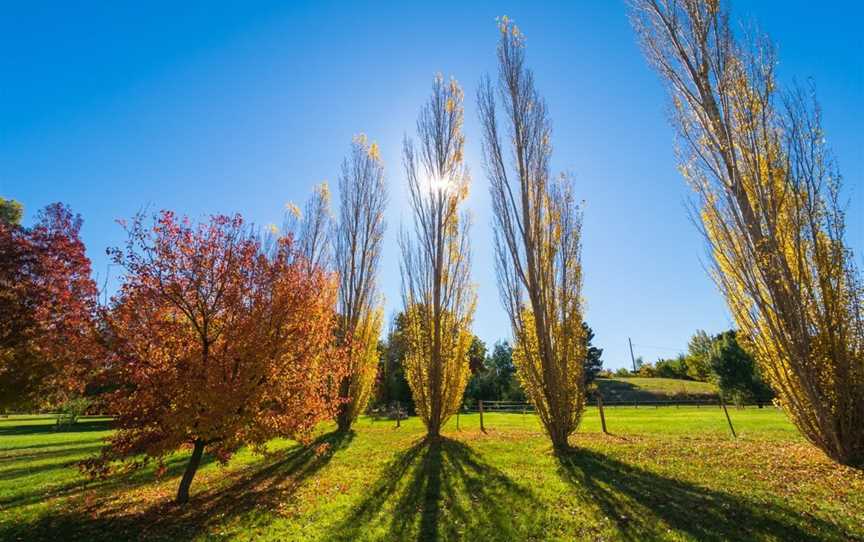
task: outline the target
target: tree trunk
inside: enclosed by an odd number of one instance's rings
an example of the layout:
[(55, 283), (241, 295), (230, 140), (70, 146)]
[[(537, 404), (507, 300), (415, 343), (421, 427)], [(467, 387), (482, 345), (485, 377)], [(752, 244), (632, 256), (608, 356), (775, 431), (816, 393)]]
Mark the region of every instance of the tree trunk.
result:
[(570, 446), (568, 440), (569, 434), (559, 426), (561, 425), (556, 419), (551, 425), (549, 432), (553, 447), (558, 452), (570, 452)]
[(350, 405), (346, 403), (346, 404), (341, 405), (336, 419), (339, 432), (346, 432), (350, 430), (353, 422), (351, 418), (350, 411)]
[(350, 396), (350, 377), (346, 377), (340, 384), (339, 394), (341, 398), (347, 400), (339, 406), (336, 418), (337, 425), (340, 432), (347, 432), (351, 427), (354, 421), (351, 416), (353, 407), (352, 402), (353, 400)]
[(432, 440), (437, 439), (440, 435), (440, 419), (432, 419), (427, 429), (427, 434)]
[(193, 451), (186, 469), (180, 483), (176, 499), (176, 503), (181, 505), (187, 503), (189, 498), (189, 490), (195, 474), (200, 464), (204, 448), (204, 442), (201, 440), (195, 440)]

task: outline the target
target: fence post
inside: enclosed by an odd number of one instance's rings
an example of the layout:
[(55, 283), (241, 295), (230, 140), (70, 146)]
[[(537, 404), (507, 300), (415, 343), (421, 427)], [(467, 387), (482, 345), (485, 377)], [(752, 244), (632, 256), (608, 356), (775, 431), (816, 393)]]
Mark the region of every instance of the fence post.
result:
[(458, 432), (460, 430), (460, 426), (459, 419), (460, 413), (462, 406), (460, 405), (461, 406), (457, 409), (456, 424), (457, 427), (456, 428)]
[(483, 400), (479, 400), (480, 425), (481, 431), (485, 433), (484, 421), (483, 412), (484, 414), (483, 404)]
[(601, 422), (602, 431), (604, 434), (608, 434), (606, 425), (604, 412), (602, 398), (599, 392), (597, 394), (597, 405), (599, 410)]
[(731, 431), (734, 438), (737, 438), (737, 435), (735, 431), (726, 407), (725, 403), (721, 394), (719, 399), (721, 407), (724, 412)]
[(396, 428), (400, 427), (401, 417), (401, 406), (399, 402), (397, 400), (396, 405), (396, 413), (395, 411), (396, 419)]

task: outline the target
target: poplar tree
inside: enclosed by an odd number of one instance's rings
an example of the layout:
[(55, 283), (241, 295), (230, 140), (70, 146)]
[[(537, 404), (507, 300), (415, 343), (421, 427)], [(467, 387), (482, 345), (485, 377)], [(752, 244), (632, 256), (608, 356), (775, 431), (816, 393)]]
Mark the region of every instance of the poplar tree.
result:
[[(550, 173), (551, 145), (551, 122), (545, 103), (535, 88), (533, 74), (524, 63), (524, 36), (506, 16), (499, 19), (498, 70), (497, 85), (487, 78), (482, 83), (478, 99), (483, 136), (483, 153), (493, 207), (496, 261), (499, 290), (504, 307), (509, 316), (515, 341), (513, 355), (518, 377), (535, 408), (555, 448), (562, 451), (568, 448), (568, 438), (578, 427), (585, 405), (584, 362), (587, 350), (583, 326), (581, 246), (581, 213), (574, 195), (572, 179), (564, 175), (554, 176)], [(496, 95), (500, 98), (503, 115), (499, 117)]]
[(845, 222), (840, 197), (840, 177), (825, 141), (819, 106), (805, 89), (779, 90), (775, 74), (778, 63), (772, 42), (758, 33), (741, 41), (731, 31), (728, 13), (719, 1), (691, 0), (639, 0), (634, 2), (633, 21), (648, 59), (666, 83), (672, 96), (674, 120), (682, 148), (681, 171), (696, 193), (694, 204), (713, 262), (712, 275), (724, 295), (746, 348), (752, 353), (781, 404), (804, 436), (838, 463), (864, 466), (864, 323), (860, 274), (844, 238)]
[(413, 234), (403, 230), (400, 243), (403, 257), (401, 268), (407, 349), (404, 363), (407, 378), (415, 401), (416, 409), (431, 437), (439, 436), (441, 428), (459, 407), (469, 374), (468, 352), (472, 341), (471, 326), (476, 298), (470, 279), (469, 215), (459, 208), (468, 196), (470, 177), (464, 162), (463, 107), (464, 92), (455, 79), (447, 81), (439, 74), (434, 80), (432, 94), (418, 117), (417, 126), (418, 143), (406, 138), (403, 147), (403, 159), (408, 183), (410, 208), (413, 214)]
[(377, 143), (369, 143), (366, 136), (361, 134), (354, 138), (349, 156), (344, 160), (339, 181), (339, 220), (335, 235), (335, 265), (338, 276), (338, 337), (347, 349), (348, 373), (340, 384), (339, 393), (342, 401), (337, 418), (340, 430), (348, 430), (356, 419), (366, 408), (371, 397), (379, 360), (378, 343), (383, 321), (382, 300), (377, 288), (377, 279), (383, 234), (385, 229), (384, 214), (388, 196), (384, 176), (384, 169)]

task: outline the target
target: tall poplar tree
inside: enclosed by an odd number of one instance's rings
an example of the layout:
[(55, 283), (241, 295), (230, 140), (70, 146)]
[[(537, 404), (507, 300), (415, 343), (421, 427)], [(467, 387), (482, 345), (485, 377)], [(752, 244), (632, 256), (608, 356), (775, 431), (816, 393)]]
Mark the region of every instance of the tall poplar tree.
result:
[(407, 350), (405, 360), (406, 375), (415, 401), (417, 411), (424, 422), (431, 437), (437, 437), (442, 427), (459, 406), (469, 374), (468, 353), (473, 336), (470, 331), (476, 299), (470, 277), (469, 216), (459, 208), (468, 195), (470, 176), (464, 163), (463, 106), (464, 93), (457, 81), (437, 75), (430, 98), (421, 111), (417, 123), (418, 143), (406, 138), (403, 147), (403, 159), (408, 183), (410, 207), (413, 214), (413, 234), (403, 230), (401, 241), (403, 259), (401, 267)]
[(354, 138), (349, 156), (344, 160), (339, 181), (339, 221), (335, 235), (335, 264), (339, 279), (337, 311), (339, 339), (347, 346), (348, 373), (341, 383), (339, 391), (342, 402), (337, 419), (340, 430), (347, 430), (368, 405), (377, 372), (379, 354), (378, 345), (383, 319), (382, 300), (377, 288), (377, 279), (383, 234), (385, 229), (384, 212), (388, 197), (378, 145), (361, 134)]
[[(555, 448), (561, 450), (568, 448), (568, 437), (576, 430), (584, 410), (585, 397), (584, 366), (587, 349), (583, 327), (581, 245), (581, 214), (573, 191), (572, 180), (565, 175), (553, 176), (550, 171), (551, 148), (551, 123), (545, 103), (535, 88), (533, 74), (524, 64), (524, 36), (506, 16), (499, 19), (498, 70), (497, 84), (484, 79), (478, 99), (482, 129), (484, 161), (493, 205), (496, 260), (500, 295), (511, 322), (515, 342), (513, 354), (518, 376), (535, 408)], [(496, 93), (504, 114), (499, 117)]]
[(713, 277), (726, 299), (747, 349), (752, 353), (783, 406), (803, 435), (837, 462), (864, 466), (864, 324), (861, 277), (844, 237), (844, 212), (839, 199), (840, 178), (825, 142), (818, 105), (805, 90), (780, 91), (774, 74), (778, 63), (771, 41), (759, 34), (740, 41), (731, 30), (727, 11), (718, 0), (639, 0), (634, 3), (633, 21), (648, 59), (666, 82), (673, 100), (674, 120), (683, 152), (681, 170), (696, 193), (694, 204), (713, 260)]

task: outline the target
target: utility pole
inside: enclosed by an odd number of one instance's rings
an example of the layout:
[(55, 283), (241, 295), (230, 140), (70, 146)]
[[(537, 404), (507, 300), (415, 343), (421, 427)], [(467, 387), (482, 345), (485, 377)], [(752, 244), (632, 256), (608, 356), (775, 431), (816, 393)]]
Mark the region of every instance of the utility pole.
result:
[(633, 351), (632, 340), (628, 337), (629, 348), (630, 350), (631, 359), (633, 366), (633, 372), (636, 373), (637, 369), (634, 355)]

